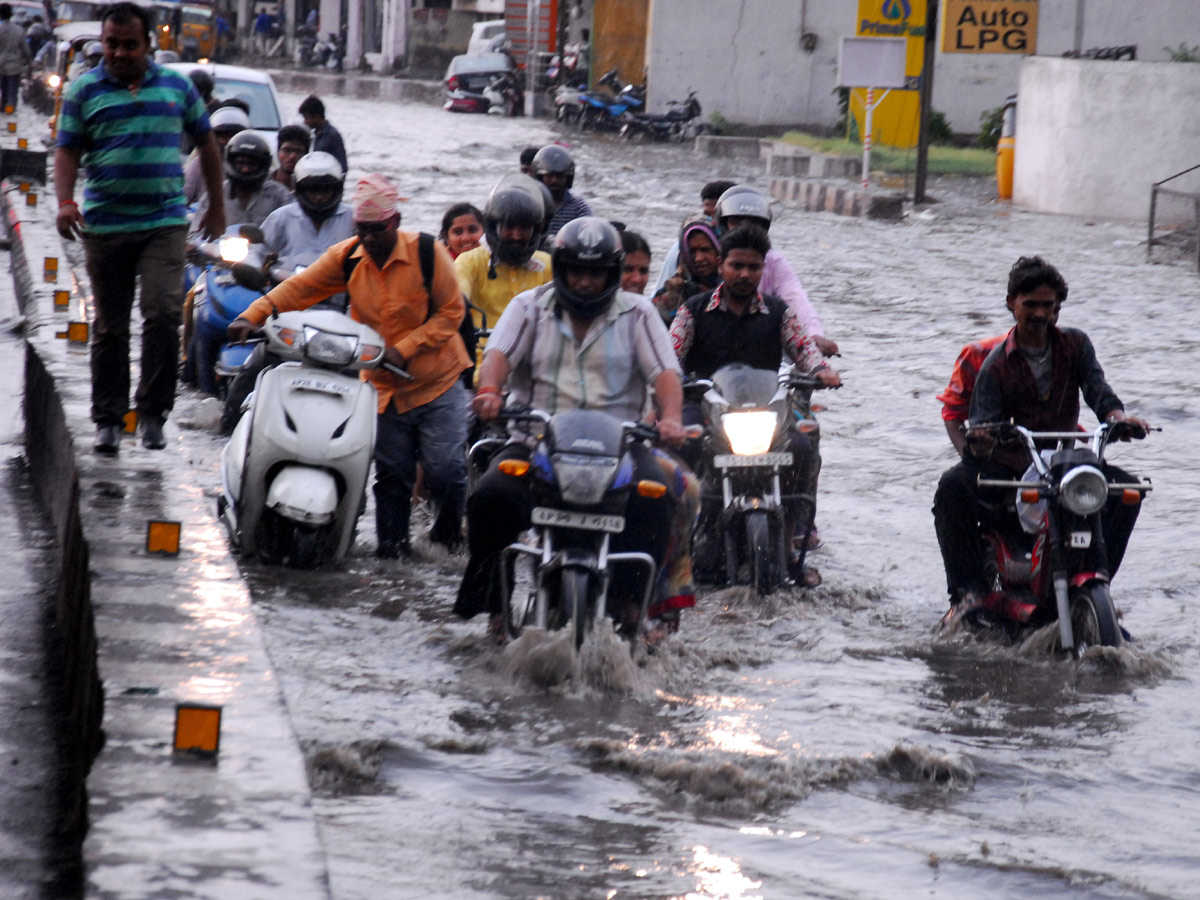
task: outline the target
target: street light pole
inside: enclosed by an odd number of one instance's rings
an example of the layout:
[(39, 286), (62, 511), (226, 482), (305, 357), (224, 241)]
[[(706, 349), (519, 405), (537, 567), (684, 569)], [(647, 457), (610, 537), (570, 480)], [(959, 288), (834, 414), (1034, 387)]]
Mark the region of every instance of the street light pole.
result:
[(923, 203), (926, 199), (926, 184), (928, 161), (929, 138), (936, 50), (937, 46), (938, 0), (928, 0), (926, 25), (924, 37), (924, 55), (919, 95), (920, 113), (916, 169), (914, 185), (914, 203)]

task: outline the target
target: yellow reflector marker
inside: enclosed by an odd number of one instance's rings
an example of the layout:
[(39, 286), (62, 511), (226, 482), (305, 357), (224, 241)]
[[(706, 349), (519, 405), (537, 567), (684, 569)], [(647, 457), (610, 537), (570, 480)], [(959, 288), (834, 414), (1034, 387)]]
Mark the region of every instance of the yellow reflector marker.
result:
[(1023, 489), (1021, 492), (1021, 500), (1026, 503), (1036, 503), (1040, 498), (1040, 493), (1038, 489)]
[(69, 322), (67, 330), (67, 338), (69, 342), (76, 343), (87, 344), (89, 337), (89, 324), (86, 322)]
[(661, 498), (667, 491), (666, 485), (652, 480), (640, 480), (636, 486), (636, 490), (639, 496), (650, 498)]
[(1132, 489), (1124, 489), (1122, 492), (1122, 503), (1125, 505), (1137, 505), (1141, 503), (1142, 495), (1140, 491)]
[(180, 547), (181, 523), (176, 521), (154, 520), (148, 520), (147, 526), (146, 549), (147, 553), (171, 556), (178, 555)]
[(221, 706), (211, 706), (196, 704), (177, 704), (175, 725), (174, 750), (180, 752), (214, 755), (218, 754), (222, 710)]
[(525, 460), (510, 459), (501, 461), (498, 465), (498, 470), (507, 475), (515, 477), (520, 477), (526, 475), (530, 467), (530, 462)]

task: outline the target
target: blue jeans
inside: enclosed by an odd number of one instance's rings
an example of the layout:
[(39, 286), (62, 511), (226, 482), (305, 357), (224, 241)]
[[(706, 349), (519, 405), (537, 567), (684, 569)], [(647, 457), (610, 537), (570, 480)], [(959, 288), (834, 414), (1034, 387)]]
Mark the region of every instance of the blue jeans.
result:
[(465, 462), (466, 420), (463, 412), (465, 388), (457, 379), (444, 393), (425, 404), (403, 413), (390, 406), (378, 417), (375, 453), (375, 474), (376, 530), (380, 547), (393, 549), (407, 543), (412, 491), (416, 477), (416, 463), (420, 462), (424, 472), (424, 484), (439, 507), (430, 536), (433, 541), (455, 546), (461, 539), (461, 523), (465, 502), (466, 466)]

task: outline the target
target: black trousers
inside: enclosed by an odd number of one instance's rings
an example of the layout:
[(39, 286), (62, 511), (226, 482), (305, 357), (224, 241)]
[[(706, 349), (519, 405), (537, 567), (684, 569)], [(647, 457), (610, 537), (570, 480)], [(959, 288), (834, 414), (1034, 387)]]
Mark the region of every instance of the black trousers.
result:
[[(936, 532), (943, 560), (951, 603), (956, 604), (967, 591), (985, 595), (990, 589), (986, 577), (984, 544), (980, 525), (981, 517), (1012, 514), (998, 512), (981, 504), (977, 478), (1011, 480), (1015, 477), (1011, 471), (996, 463), (967, 458), (944, 473), (936, 490), (933, 508)], [(1109, 578), (1115, 577), (1124, 555), (1140, 509), (1140, 504), (1130, 506), (1122, 504), (1120, 495), (1110, 495), (1102, 513), (1102, 527), (1107, 556)], [(1132, 482), (1136, 478), (1117, 467), (1104, 463), (1101, 468), (1109, 482)], [(987, 495), (1001, 496), (1001, 490), (985, 489)]]
[[(498, 453), (468, 499), (467, 508), (469, 558), (454, 609), (457, 614), (468, 619), (481, 612), (496, 613), (501, 612), (500, 553), (531, 524), (530, 475), (519, 477), (506, 475), (498, 470), (499, 462), (509, 459), (530, 459), (531, 451), (522, 444), (510, 444)], [(674, 502), (668, 494), (656, 499), (642, 497), (634, 491), (630, 495), (625, 513), (626, 530), (611, 537), (611, 552), (639, 551), (647, 553), (661, 566), (668, 545)], [(609, 594), (616, 602), (640, 598), (645, 582), (630, 566), (615, 568)], [(652, 452), (642, 444), (633, 444), (630, 449), (634, 465), (633, 482), (644, 479), (664, 482), (664, 474)]]

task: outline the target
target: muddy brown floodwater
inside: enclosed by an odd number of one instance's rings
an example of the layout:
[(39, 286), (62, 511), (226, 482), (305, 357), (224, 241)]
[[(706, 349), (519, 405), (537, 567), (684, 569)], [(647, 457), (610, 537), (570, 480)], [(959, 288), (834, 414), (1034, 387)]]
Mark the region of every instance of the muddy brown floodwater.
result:
[[(1200, 371), (1195, 323), (1200, 280), (1186, 264), (1146, 264), (1142, 226), (1039, 215), (988, 202), (986, 185), (933, 182), (939, 202), (895, 225), (778, 208), (771, 238), (794, 264), (840, 347), (844, 389), (824, 396), (820, 517), (824, 586), (757, 601), (739, 590), (707, 591), (660, 654), (635, 664), (612, 636), (598, 635), (577, 663), (555, 636), (500, 650), (485, 640), (482, 621), (460, 622), (449, 611), (464, 560), (421, 549), (411, 563), (376, 562), (369, 514), (351, 560), (315, 574), (244, 565), (310, 771), (336, 900), (396, 898), (843, 898), (1180, 897), (1196, 895), (1200, 782), (1193, 751), (1198, 723), (1196, 448)], [(1164, 428), (1147, 441), (1118, 447), (1113, 461), (1155, 482), (1113, 593), (1136, 644), (1067, 661), (1035, 642), (1024, 650), (972, 638), (934, 639), (933, 628), (945, 606), (944, 582), (929, 510), (937, 477), (953, 460), (935, 399), (963, 342), (1008, 328), (1003, 285), (1014, 259), (1038, 252), (1060, 267), (1072, 288), (1060, 321), (1090, 333), (1110, 381), (1129, 408)], [(435, 231), (444, 208), (463, 198), (481, 205), (491, 184), (515, 166), (520, 148), (555, 136), (543, 123), (446, 114), (434, 107), (335, 99), (328, 114), (345, 136), (356, 176), (381, 169), (402, 185), (405, 226)], [(600, 215), (620, 219), (649, 237), (657, 264), (704, 181), (721, 176), (764, 184), (762, 175), (673, 146), (638, 146), (569, 134), (578, 163), (576, 186)], [(194, 464), (211, 468), (214, 494), (219, 439), (198, 428), (184, 442)], [(206, 406), (190, 396), (176, 419), (202, 423)]]

